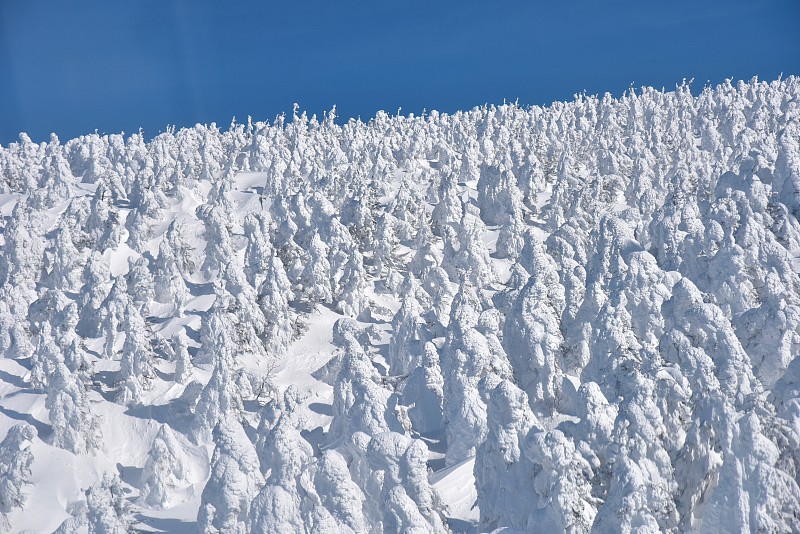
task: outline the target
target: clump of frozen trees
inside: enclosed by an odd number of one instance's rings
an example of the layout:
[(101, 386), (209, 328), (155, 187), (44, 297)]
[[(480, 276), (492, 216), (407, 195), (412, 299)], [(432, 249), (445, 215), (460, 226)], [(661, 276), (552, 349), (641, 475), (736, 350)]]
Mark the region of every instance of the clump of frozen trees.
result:
[[(667, 92), (647, 88), (617, 97), (583, 95), (548, 107), (486, 106), (459, 113), (401, 117), (380, 113), (368, 122), (296, 114), (288, 120), (197, 126), (154, 137), (89, 134), (63, 143), (55, 136), (39, 145), (22, 133), (18, 142), (0, 148), (0, 353), (26, 369), (20, 379), (29, 395), (41, 395), (50, 431), (37, 438), (32, 426), (11, 426), (0, 446), (0, 515), (11, 517), (25, 502), (34, 440), (76, 455), (114, 455), (108, 425), (126, 425), (107, 413), (153, 417), (137, 481), (107, 475), (87, 490), (77, 522), (95, 532), (121, 532), (133, 527), (131, 506), (168, 509), (188, 500), (202, 464), (198, 525), (203, 532), (446, 532), (451, 512), (428, 480), (432, 444), (439, 446), (446, 467), (473, 459), (480, 529), (490, 531), (800, 531), (800, 276), (800, 80), (728, 82), (693, 94), (687, 84)], [(307, 391), (274, 385), (276, 366), (297, 355), (293, 346), (323, 311), (337, 314), (330, 361), (313, 375), (331, 387), (330, 417), (312, 434)]]

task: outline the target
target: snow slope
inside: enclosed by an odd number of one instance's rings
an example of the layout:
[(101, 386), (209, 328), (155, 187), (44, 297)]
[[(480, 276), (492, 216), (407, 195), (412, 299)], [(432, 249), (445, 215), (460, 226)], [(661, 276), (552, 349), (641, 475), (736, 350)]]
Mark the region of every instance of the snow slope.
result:
[(488, 106), (450, 115), (391, 117), (382, 112), (368, 123), (294, 116), (290, 122), (198, 126), (145, 139), (93, 135), (36, 145), (26, 137), (0, 150), (0, 518), (0, 531), (67, 532), (585, 532), (800, 531), (800, 227), (800, 78), (765, 83), (755, 80), (706, 88), (696, 97), (684, 85), (666, 93), (647, 88), (616, 98), (585, 97), (547, 107)]

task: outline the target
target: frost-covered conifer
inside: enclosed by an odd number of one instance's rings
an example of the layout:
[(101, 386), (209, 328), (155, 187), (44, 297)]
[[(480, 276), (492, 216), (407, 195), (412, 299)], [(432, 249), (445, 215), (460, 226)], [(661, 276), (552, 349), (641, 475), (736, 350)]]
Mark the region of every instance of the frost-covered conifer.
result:
[(50, 443), (57, 447), (63, 448), (77, 454), (81, 454), (103, 448), (100, 430), (100, 417), (93, 413), (84, 384), (62, 363), (58, 363), (54, 366), (47, 393), (46, 406), (49, 411), (49, 418), (53, 431), (50, 437)]
[(216, 300), (221, 303), (228, 311), (231, 317), (234, 328), (234, 342), (240, 351), (262, 355), (266, 352), (262, 341), (269, 329), (266, 320), (257, 303), (256, 291), (247, 282), (238, 265), (231, 263), (223, 268), (221, 276), (225, 284), (224, 289), (221, 285), (216, 288)]
[(445, 240), (445, 252), (443, 266), (448, 271), (451, 281), (459, 281), (466, 277), (473, 285), (482, 288), (494, 283), (496, 276), (482, 237), (486, 230), (485, 226), (478, 216), (477, 209), (471, 205), (465, 205), (464, 212), (457, 231), (454, 229)]
[(13, 143), (3, 152), (4, 168), (7, 178), (6, 186), (12, 190), (17, 191), (30, 190), (38, 186), (38, 179), (41, 172), (40, 163), (44, 156), (44, 146), (33, 142), (27, 134), (19, 133), (19, 143)]
[[(85, 231), (88, 242), (93, 243), (96, 250), (115, 249), (121, 241), (123, 228), (120, 222), (119, 212), (113, 208), (113, 184), (108, 186), (105, 180), (99, 183), (91, 200)], [(125, 196), (118, 189), (117, 196)]]
[(57, 288), (64, 291), (73, 291), (77, 289), (80, 283), (81, 272), (79, 268), (82, 261), (82, 255), (74, 245), (71, 232), (68, 226), (62, 226), (57, 229), (51, 246), (48, 251), (50, 256), (48, 282), (50, 287)]
[(77, 329), (87, 337), (96, 337), (100, 335), (101, 322), (98, 316), (102, 305), (107, 295), (108, 288), (106, 287), (112, 276), (107, 263), (99, 252), (94, 251), (89, 257), (83, 271), (82, 278), (83, 285), (80, 290), (77, 302), (80, 321)]
[(115, 353), (115, 346), (118, 332), (122, 326), (125, 319), (125, 308), (130, 299), (125, 288), (125, 282), (123, 277), (117, 277), (110, 291), (103, 302), (101, 309), (101, 315), (103, 318), (101, 324), (101, 330), (104, 337), (104, 346), (103, 351), (105, 358), (112, 359)]
[(130, 296), (133, 303), (141, 310), (147, 311), (147, 307), (154, 297), (154, 280), (150, 268), (150, 261), (144, 256), (139, 256), (137, 259), (129, 258), (129, 268), (126, 275), (127, 291)]
[(315, 231), (311, 240), (308, 251), (309, 257), (301, 278), (304, 296), (312, 302), (320, 302), (331, 303), (333, 296), (331, 285), (331, 268), (328, 258), (329, 247), (320, 239), (319, 234)]
[(438, 198), (438, 202), (434, 208), (432, 214), (432, 223), (431, 228), (434, 234), (438, 236), (444, 236), (444, 229), (451, 225), (457, 225), (463, 217), (462, 203), (457, 186), (457, 176), (447, 169), (444, 168)]
[(313, 447), (300, 435), (299, 405), (304, 399), (301, 393), (291, 385), (284, 393), (279, 414), (269, 430), (258, 438), (257, 448), (262, 468), (269, 473), (265, 485), (253, 502), (250, 517), (250, 530), (255, 531), (269, 531), (290, 526), (294, 528), (303, 528), (303, 524), (310, 523), (310, 518), (306, 515), (312, 503), (320, 499), (310, 486), (309, 469), (313, 461)]
[(174, 256), (181, 274), (186, 277), (194, 273), (196, 267), (194, 259), (194, 251), (185, 234), (186, 232), (185, 226), (175, 219), (169, 226), (164, 236), (169, 248)]
[(298, 236), (300, 229), (295, 219), (297, 217), (287, 198), (279, 194), (273, 200), (270, 210), (271, 216), (277, 227), (273, 239), (273, 244), (290, 277), (291, 283), (299, 283), (304, 267), (302, 260), (306, 258), (307, 254), (295, 240)]
[(300, 413), (302, 403), (306, 397), (296, 386), (289, 386), (275, 405), (269, 408), (275, 413), (265, 413), (256, 446), (257, 452), (264, 472), (270, 472), (268, 480), (269, 484), (276, 484), (287, 487), (296, 485), (301, 472), (307, 467), (313, 456), (313, 450), (309, 443), (301, 437), (300, 430), (302, 419)]
[(88, 533), (93, 534), (123, 534), (129, 532), (134, 522), (129, 504), (126, 499), (120, 478), (116, 474), (110, 475), (106, 472), (101, 480), (85, 491), (87, 504), (86, 516), (88, 525)]
[(8, 358), (15, 359), (28, 356), (33, 353), (35, 349), (31, 339), (30, 335), (22, 321), (16, 320), (7, 301), (3, 297), (8, 296), (8, 288), (3, 288), (6, 290), (0, 290), (0, 351)]
[(402, 398), (404, 405), (409, 406), (408, 415), (414, 429), (422, 434), (439, 430), (443, 423), (443, 396), (444, 382), (439, 361), (439, 354), (436, 347), (428, 341), (423, 348), (421, 362), (419, 366), (412, 370), (403, 384), (402, 391)]
[(340, 216), (342, 224), (348, 227), (350, 233), (359, 243), (359, 247), (372, 246), (375, 229), (375, 209), (374, 190), (359, 180), (356, 190), (351, 197), (346, 200), (342, 206)]
[(27, 496), (25, 487), (30, 484), (31, 466), (34, 458), (31, 449), (31, 443), (37, 434), (35, 427), (27, 423), (20, 423), (11, 427), (0, 444), (0, 528), (6, 529), (11, 525), (7, 524), (7, 515), (16, 508), (24, 508)]
[(221, 268), (229, 262), (234, 255), (234, 251), (228, 224), (230, 224), (226, 213), (217, 205), (205, 204), (197, 207), (196, 216), (204, 223), (205, 254), (203, 263), (201, 268), (204, 275), (209, 278), (216, 274)]
[(197, 443), (203, 443), (208, 440), (213, 429), (219, 421), (230, 419), (237, 420), (243, 410), (241, 394), (234, 381), (235, 365), (234, 356), (232, 352), (234, 346), (229, 333), (221, 323), (212, 322), (211, 333), (213, 337), (209, 340), (212, 346), (206, 347), (211, 353), (213, 365), (213, 371), (210, 379), (203, 389), (196, 407), (190, 437)]
[(480, 397), (478, 385), (486, 375), (495, 375), (499, 378), (510, 378), (511, 370), (504, 354), (494, 353), (486, 337), (476, 329), (480, 321), (480, 315), (483, 310), (483, 303), (478, 291), (466, 280), (462, 285), (453, 303), (445, 345), (441, 357), (441, 368), (444, 379), (444, 420), (448, 443), (446, 458), (447, 465), (454, 465), (474, 455), (475, 449), (485, 438), (487, 430), (486, 413), (486, 404)]
[(63, 355), (59, 347), (53, 339), (49, 322), (44, 322), (36, 337), (34, 350), (31, 353), (31, 369), (29, 375), (29, 380), (33, 388), (40, 389), (46, 388), (48, 384), (56, 365), (63, 362)]
[(269, 240), (270, 238), (269, 218), (266, 214), (258, 213), (251, 213), (246, 216), (244, 222), (244, 232), (247, 239), (247, 246), (245, 250), (244, 263), (244, 272), (248, 281), (252, 287), (258, 288), (264, 280), (263, 276), (272, 255), (272, 248)]
[[(538, 496), (538, 503), (528, 516), (524, 530), (539, 529), (566, 532), (588, 532), (595, 528), (602, 528), (595, 520), (597, 499), (592, 495), (592, 488), (590, 482), (591, 471), (587, 461), (576, 453), (574, 443), (557, 430), (547, 432), (531, 431), (526, 439), (525, 446), (526, 462), (534, 468), (533, 487)], [(644, 527), (641, 523), (633, 528)], [(625, 511), (624, 504), (620, 511)], [(525, 514), (514, 514), (519, 517)]]
[(214, 288), (214, 302), (202, 318), (200, 330), (200, 347), (194, 359), (195, 365), (210, 364), (215, 361), (215, 354), (223, 335), (225, 340), (233, 340), (234, 328), (232, 324), (233, 317), (229, 312), (230, 297), (221, 284), (217, 284)]
[(168, 425), (162, 424), (154, 439), (140, 475), (139, 487), (141, 488), (140, 499), (147, 506), (151, 508), (168, 508), (179, 501), (180, 496), (178, 492), (183, 486), (187, 485), (189, 474), (189, 460), (175, 435)]
[(80, 338), (74, 336), (71, 342), (68, 343), (63, 352), (64, 362), (68, 369), (72, 372), (77, 374), (83, 382), (88, 383), (91, 364), (89, 360), (88, 355), (81, 343)]
[(421, 440), (415, 440), (394, 432), (386, 432), (373, 437), (366, 450), (366, 457), (371, 469), (371, 478), (380, 484), (383, 509), (380, 518), (384, 529), (388, 531), (401, 532), (446, 532), (444, 520), (444, 506), (440, 497), (428, 482), (426, 462), (428, 454), (427, 448)]
[(277, 357), (285, 353), (289, 346), (292, 335), (289, 302), (294, 297), (291, 287), (280, 258), (273, 252), (269, 260), (264, 280), (259, 289), (258, 304), (264, 316), (266, 327), (264, 338), (270, 351)]
[(43, 217), (30, 202), (27, 198), (22, 198), (15, 205), (11, 215), (11, 219), (4, 229), (4, 248), (3, 253), (0, 257), (0, 282), (14, 286), (19, 286), (29, 303), (36, 298), (34, 291), (36, 281), (40, 279), (45, 250), (44, 229)]
[(334, 386), (333, 418), (329, 431), (331, 441), (346, 437), (355, 432), (363, 432), (371, 436), (386, 431), (402, 431), (401, 425), (390, 406), (397, 402), (397, 397), (379, 384), (379, 374), (358, 342), (352, 336), (348, 339), (341, 367)]
[(385, 271), (391, 271), (394, 264), (394, 249), (397, 244), (397, 240), (394, 229), (394, 217), (388, 214), (383, 214), (377, 221), (375, 241), (373, 252), (373, 261), (375, 269), (375, 274), (377, 278), (383, 278)]
[(314, 215), (312, 219), (312, 225), (320, 230), (321, 237), (328, 246), (328, 259), (331, 266), (331, 283), (335, 288), (343, 273), (344, 267), (350, 255), (350, 250), (357, 250), (356, 243), (346, 226), (344, 226), (336, 215), (334, 207), (325, 197), (318, 193), (313, 198)]
[[(140, 199), (132, 198), (131, 202), (134, 207), (128, 214), (125, 220), (125, 228), (128, 232), (127, 244), (134, 250), (141, 253), (145, 251), (148, 241), (152, 238), (154, 224), (161, 216), (161, 207), (153, 192), (150, 188), (140, 188)], [(135, 184), (139, 185), (141, 181), (136, 181)]]
[(523, 219), (522, 205), (521, 200), (513, 206), (507, 222), (500, 230), (496, 244), (496, 255), (501, 258), (505, 258), (516, 259), (522, 251), (525, 242), (524, 233), (524, 229), (526, 225)]
[(54, 336), (61, 337), (61, 330), (67, 320), (68, 315), (72, 313), (67, 311), (71, 306), (71, 302), (68, 296), (64, 292), (59, 289), (55, 289), (47, 288), (42, 291), (39, 297), (28, 307), (27, 314), (30, 328), (32, 332), (37, 333), (44, 327), (45, 323), (49, 325)]
[(517, 187), (516, 179), (508, 168), (484, 165), (480, 169), (480, 177), (477, 184), (478, 200), (481, 217), (486, 224), (493, 225), (503, 225), (509, 223), (513, 215), (513, 210), (518, 208), (522, 196)]
[(130, 404), (140, 402), (142, 391), (150, 389), (152, 380), (155, 375), (153, 365), (153, 355), (148, 337), (148, 329), (146, 323), (137, 309), (131, 302), (125, 307), (123, 327), (125, 339), (122, 349), (122, 356), (120, 364), (120, 380), (122, 384), (121, 389), (117, 397), (117, 401), (122, 404)]
[(223, 419), (214, 427), (213, 436), (215, 448), (211, 464), (211, 474), (202, 494), (197, 521), (200, 532), (241, 533), (249, 532), (248, 521), (251, 505), (264, 481), (253, 445), (248, 438), (239, 421)]
[(675, 502), (675, 494), (677, 487), (669, 454), (661, 441), (652, 437), (665, 432), (658, 408), (651, 398), (652, 382), (642, 377), (639, 382), (639, 393), (633, 398), (624, 400), (613, 436), (614, 442), (619, 444), (619, 451), (612, 449), (608, 459), (612, 473), (604, 505), (599, 508), (595, 524), (599, 527), (628, 531), (642, 525), (646, 528), (661, 530), (675, 528), (678, 518)]
[(418, 224), (418, 229), (414, 245), (415, 253), (409, 265), (409, 271), (417, 278), (424, 279), (432, 269), (440, 266), (442, 262), (442, 253), (439, 249), (437, 241), (431, 230), (428, 220), (421, 215), (421, 219)]
[(481, 384), (487, 407), (487, 436), (477, 447), (474, 468), (481, 527), (490, 529), (505, 527), (513, 529), (524, 529), (527, 519), (519, 510), (532, 508), (536, 502), (535, 488), (530, 484), (536, 470), (524, 456), (525, 438), (529, 430), (538, 430), (538, 422), (530, 409), (525, 393), (507, 379), (493, 384), (491, 379)]
[(354, 247), (349, 250), (347, 255), (348, 259), (344, 266), (339, 285), (337, 304), (338, 309), (345, 315), (356, 318), (369, 307), (369, 299), (366, 294), (368, 282), (367, 281), (367, 274), (363, 264), (364, 262), (362, 254)]
[(163, 239), (159, 246), (159, 253), (154, 266), (152, 290), (154, 301), (165, 304), (175, 304), (177, 315), (183, 314), (183, 304), (189, 296), (189, 292), (179, 266), (179, 261), (167, 239)]
[(390, 348), (389, 360), (391, 367), (391, 372), (395, 375), (407, 375), (420, 364), (423, 351), (423, 347), (430, 337), (423, 319), (423, 310), (418, 301), (416, 293), (420, 289), (415, 279), (410, 278), (410, 284), (400, 307), (392, 320), (392, 334), (393, 342)]
[(351, 478), (346, 459), (338, 452), (334, 450), (328, 450), (323, 452), (321, 457), (314, 466), (313, 475), (314, 488), (320, 500), (313, 509), (311, 523), (317, 527), (316, 532), (367, 532), (368, 528), (362, 509), (365, 497), (361, 489)]
[(72, 174), (68, 163), (64, 157), (59, 139), (55, 134), (51, 134), (49, 143), (45, 151), (45, 158), (42, 165), (42, 173), (39, 179), (38, 188), (32, 197), (37, 208), (49, 208), (59, 202), (74, 197), (76, 179)]
[(182, 384), (186, 384), (192, 376), (193, 370), (193, 366), (186, 339), (184, 335), (179, 331), (174, 334), (172, 338), (173, 351), (175, 364), (175, 372), (174, 379), (176, 383)]
[(506, 322), (504, 334), (505, 346), (518, 385), (527, 393), (533, 407), (538, 411), (550, 413), (557, 409), (561, 394), (561, 386), (564, 379), (562, 358), (563, 342), (560, 329), (558, 312), (553, 305), (543, 274), (537, 270), (522, 290)]

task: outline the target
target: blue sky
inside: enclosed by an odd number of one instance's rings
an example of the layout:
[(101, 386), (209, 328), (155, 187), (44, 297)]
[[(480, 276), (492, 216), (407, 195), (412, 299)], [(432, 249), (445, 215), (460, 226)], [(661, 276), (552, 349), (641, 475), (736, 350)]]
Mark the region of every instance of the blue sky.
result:
[(148, 0), (117, 2), (0, 0), (0, 145), (16, 140), (19, 131), (27, 131), (34, 140), (46, 140), (52, 130), (64, 140), (96, 129), (106, 133), (143, 129), (152, 136), (169, 124), (188, 127), (198, 122), (228, 125), (232, 117), (271, 120), (282, 112), (290, 113), (294, 102), (318, 116), (336, 103), (340, 117), (371, 117), (378, 109), (418, 113), (425, 108), (448, 112), (517, 98), (523, 104), (541, 104), (570, 99), (577, 92), (622, 94), (631, 84), (673, 87), (684, 78), (694, 78), (697, 90), (707, 81), (800, 74), (800, 3), (795, 0), (753, 1), (549, 1), (419, 1), (375, 2), (337, 1), (225, 2)]

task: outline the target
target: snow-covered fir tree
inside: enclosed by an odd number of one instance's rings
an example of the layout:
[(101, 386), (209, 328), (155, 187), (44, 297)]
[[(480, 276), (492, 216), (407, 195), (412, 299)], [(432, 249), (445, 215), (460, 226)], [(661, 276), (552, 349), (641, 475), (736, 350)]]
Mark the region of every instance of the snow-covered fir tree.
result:
[(190, 473), (189, 461), (180, 442), (168, 425), (162, 424), (154, 439), (143, 468), (141, 472), (139, 484), (141, 489), (140, 499), (146, 506), (154, 508), (167, 508), (180, 501), (178, 493), (187, 484)]
[(263, 482), (254, 446), (247, 437), (242, 427), (237, 421), (221, 420), (214, 429), (213, 436), (215, 448), (212, 460), (210, 477), (203, 491), (197, 520), (200, 532), (222, 532), (241, 533), (248, 532), (247, 524), (250, 508)]
[(85, 491), (87, 507), (86, 514), (89, 534), (120, 534), (129, 532), (133, 524), (133, 515), (126, 499), (120, 478), (115, 474), (110, 476), (107, 472), (97, 483)]
[(21, 423), (11, 427), (0, 445), (0, 488), (0, 528), (7, 530), (10, 526), (7, 517), (11, 511), (25, 507), (27, 496), (26, 486), (30, 484), (31, 466), (34, 458), (30, 449), (32, 440), (37, 436), (36, 428), (27, 423)]

